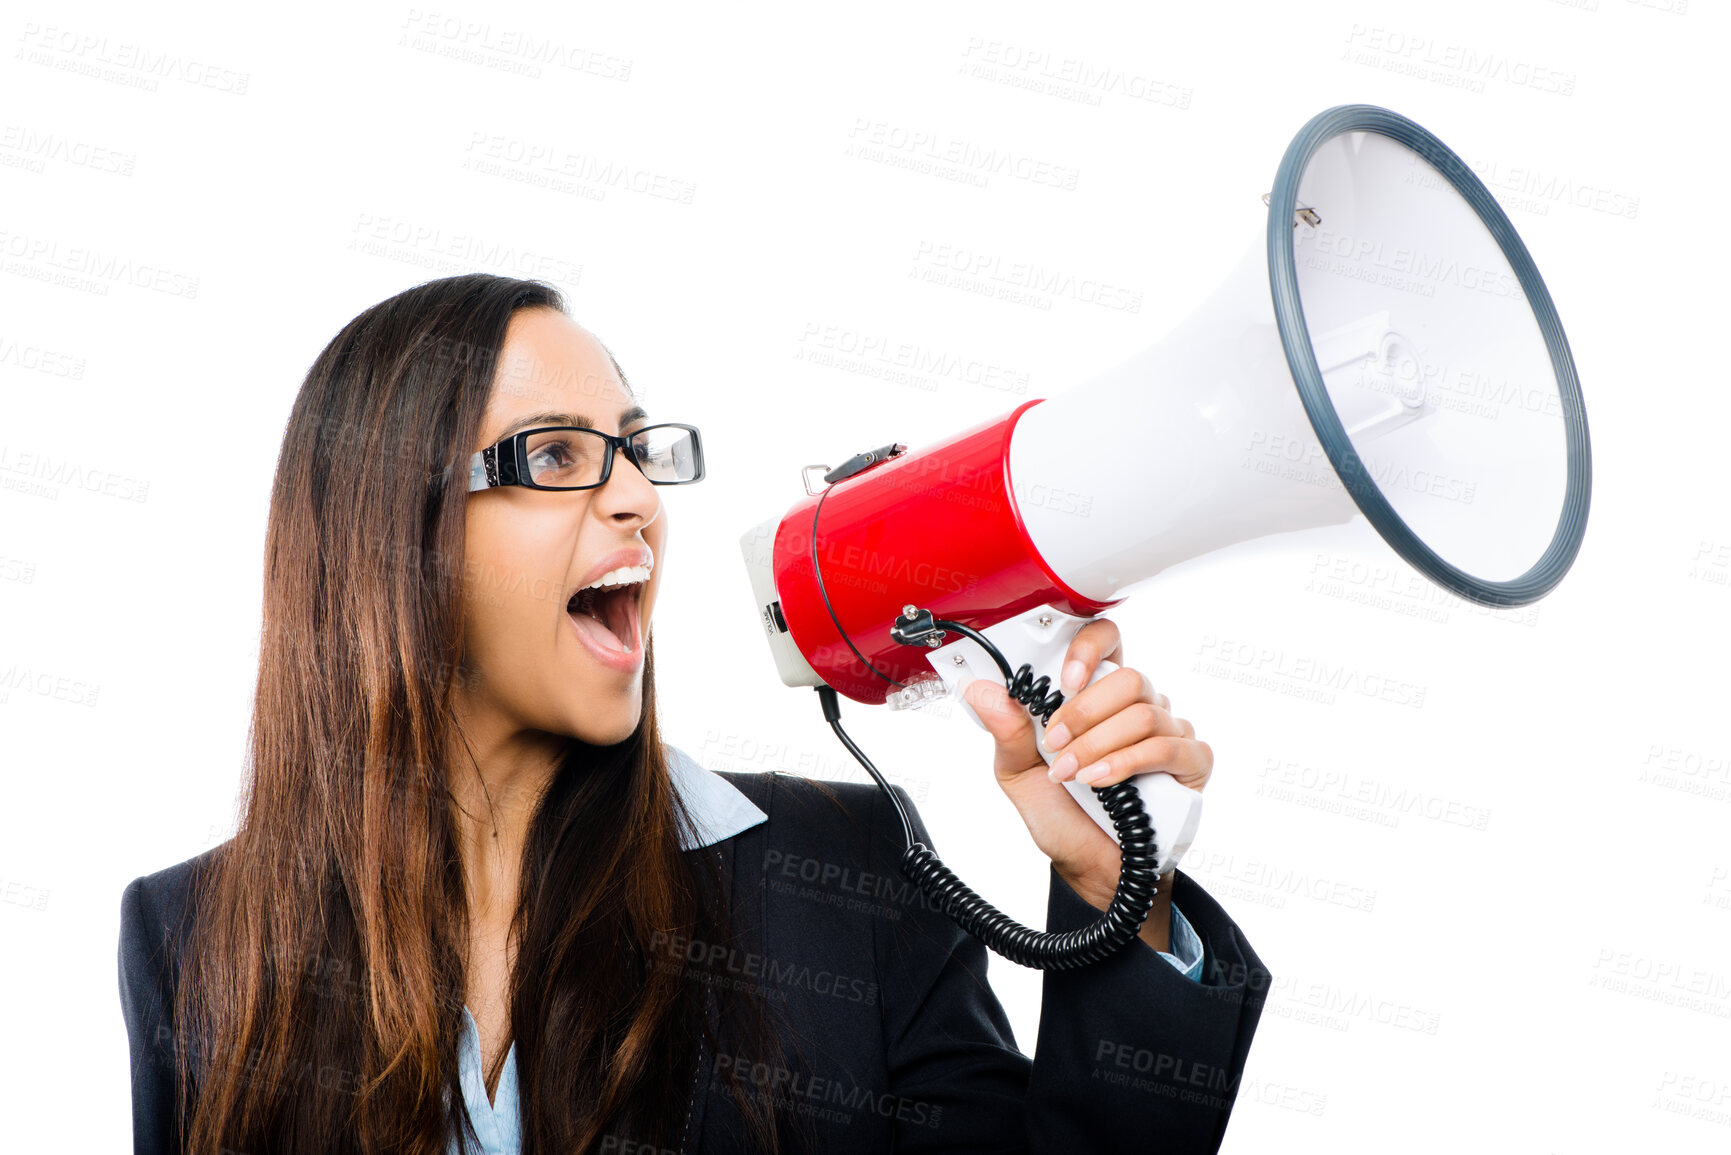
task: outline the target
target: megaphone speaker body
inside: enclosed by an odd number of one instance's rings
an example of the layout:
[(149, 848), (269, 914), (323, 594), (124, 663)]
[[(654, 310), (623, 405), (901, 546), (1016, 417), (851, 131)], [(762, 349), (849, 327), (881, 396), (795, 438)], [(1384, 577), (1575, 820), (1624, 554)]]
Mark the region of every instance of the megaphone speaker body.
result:
[[(958, 690), (970, 677), (1000, 676), (979, 645), (965, 638), (933, 649), (897, 643), (888, 629), (908, 605), (982, 631), (1011, 659), (1056, 682), (1065, 647), (1080, 626), (1168, 567), (1252, 539), (1346, 522), (1361, 511), (1394, 549), (1439, 585), (1486, 605), (1519, 605), (1548, 593), (1574, 560), (1584, 528), (1591, 477), (1585, 418), (1571, 356), (1546, 288), (1506, 216), (1466, 165), (1424, 129), (1384, 109), (1354, 104), (1319, 113), (1295, 138), (1279, 166), (1261, 240), (1248, 239), (1228, 276), (1188, 318), (1149, 348), (1066, 393), (1025, 403), (944, 440), (879, 462), (806, 498), (741, 538), (756, 600), (784, 684), (831, 687), (858, 702), (910, 706)], [(1157, 774), (1138, 776), (1146, 797), (1157, 786), (1168, 813), (1150, 807), (1166, 868), (1194, 830), (1200, 796)], [(1089, 811), (1110, 831), (1097, 803)]]

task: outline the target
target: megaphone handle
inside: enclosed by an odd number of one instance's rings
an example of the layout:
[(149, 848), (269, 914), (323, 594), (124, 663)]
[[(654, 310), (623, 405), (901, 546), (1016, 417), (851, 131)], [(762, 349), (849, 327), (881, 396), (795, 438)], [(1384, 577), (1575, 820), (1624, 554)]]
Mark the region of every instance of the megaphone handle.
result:
[[(1192, 843), (1199, 825), (1202, 805), (1202, 793), (1181, 784), (1168, 773), (1147, 770), (1128, 779), (1137, 788), (1154, 829), (1157, 852), (1157, 873), (1163, 875), (1172, 870)], [(1063, 783), (1070, 794), (1098, 825), (1116, 840), (1117, 836), (1110, 818), (1089, 786), (1072, 778)], [(1056, 668), (1032, 669), (1034, 682), (1044, 673), (1048, 678), (1048, 685), (1055, 690), (1069, 639), (1065, 638), (1057, 650)], [(1059, 756), (1045, 746), (1045, 725), (1038, 714), (1033, 714), (1037, 749), (1049, 765)], [(1117, 663), (1101, 660), (1087, 683), (1091, 684), (1118, 668)], [(964, 709), (983, 730), (985, 726), (963, 695), (958, 694)], [(1025, 656), (1012, 653), (1013, 646), (1000, 646), (1012, 664)], [(1053, 647), (1044, 646), (1049, 655)]]

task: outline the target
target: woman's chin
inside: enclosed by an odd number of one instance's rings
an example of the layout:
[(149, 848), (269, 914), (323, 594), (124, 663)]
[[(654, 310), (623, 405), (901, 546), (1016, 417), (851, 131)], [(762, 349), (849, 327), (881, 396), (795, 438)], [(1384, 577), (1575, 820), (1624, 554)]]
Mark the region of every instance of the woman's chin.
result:
[(636, 730), (639, 722), (639, 712), (634, 709), (608, 718), (597, 718), (593, 713), (571, 721), (568, 731), (572, 736), (592, 746), (604, 747), (616, 745), (629, 739)]

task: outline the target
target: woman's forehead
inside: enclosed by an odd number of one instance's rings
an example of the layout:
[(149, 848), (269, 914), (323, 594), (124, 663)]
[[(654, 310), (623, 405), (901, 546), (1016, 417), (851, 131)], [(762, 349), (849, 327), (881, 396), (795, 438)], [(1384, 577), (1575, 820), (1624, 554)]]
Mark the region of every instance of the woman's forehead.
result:
[(545, 410), (585, 417), (600, 427), (612, 429), (615, 416), (636, 403), (600, 341), (561, 312), (545, 309), (525, 309), (512, 317), (495, 375), (487, 416), (502, 422), (518, 414)]

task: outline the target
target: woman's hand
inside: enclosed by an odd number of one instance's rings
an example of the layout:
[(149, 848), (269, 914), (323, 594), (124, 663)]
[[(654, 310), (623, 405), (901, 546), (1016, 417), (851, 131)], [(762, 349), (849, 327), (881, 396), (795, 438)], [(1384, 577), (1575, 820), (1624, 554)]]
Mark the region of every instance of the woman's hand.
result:
[[(1137, 670), (1123, 666), (1119, 629), (1109, 620), (1097, 617), (1079, 631), (1066, 652), (1061, 688), (1066, 696), (1046, 732), (1047, 746), (1060, 756), (1049, 770), (1036, 745), (1035, 721), (996, 680), (978, 679), (968, 685), (963, 694), (995, 740), (995, 779), (1016, 807), (1039, 848), (1050, 858), (1057, 873), (1078, 895), (1104, 912), (1117, 887), (1121, 858), (1115, 838), (1098, 826), (1061, 783), (1072, 777), (1087, 784), (1105, 787), (1147, 770), (1169, 771), (1182, 785), (1201, 790), (1210, 776), (1213, 758), (1208, 744), (1195, 738), (1192, 724), (1170, 713), (1170, 702)], [(1169, 950), (1171, 872), (1161, 878), (1155, 904), (1139, 936), (1157, 950)], [(1102, 658), (1121, 666), (1092, 685), (1085, 684)]]

